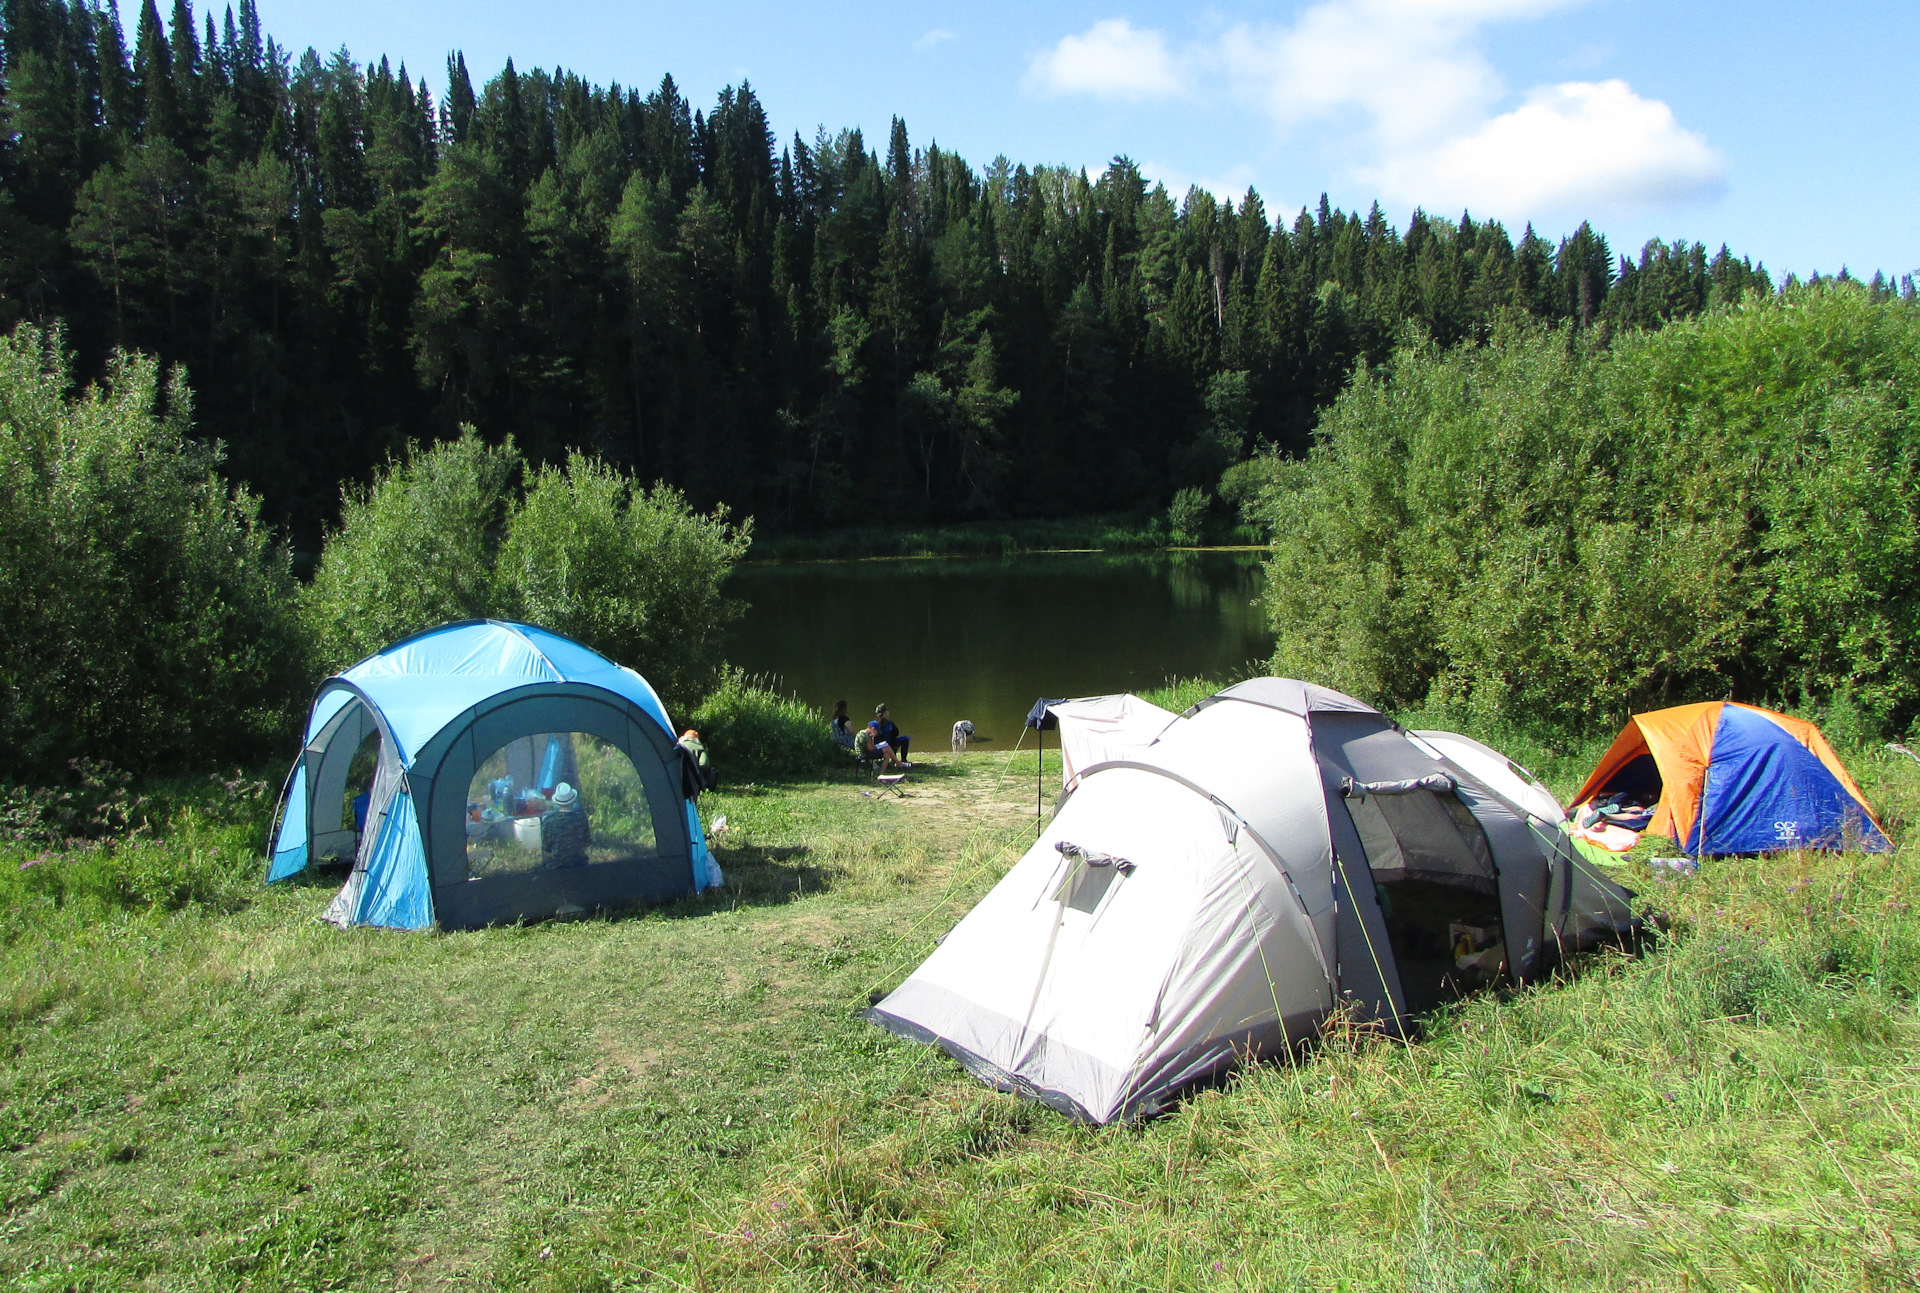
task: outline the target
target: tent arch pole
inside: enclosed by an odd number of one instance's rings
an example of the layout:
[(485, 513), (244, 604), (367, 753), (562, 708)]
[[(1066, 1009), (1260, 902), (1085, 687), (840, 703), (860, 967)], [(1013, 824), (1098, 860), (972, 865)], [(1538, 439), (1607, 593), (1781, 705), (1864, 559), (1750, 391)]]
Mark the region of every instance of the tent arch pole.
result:
[(285, 814), (288, 798), (294, 779), (305, 766), (305, 748), (303, 743), (301, 751), (294, 761), (283, 779), (283, 783), (275, 802), (276, 806), (267, 830), (265, 852), (271, 858)]
[(310, 864), (315, 841), (314, 810), (320, 767), (331, 747), (333, 737), (327, 737), (327, 745), (317, 755), (311, 744), (333, 730), (354, 704), (358, 704), (371, 720), (380, 740), (383, 751), (391, 752), (403, 776), (411, 769), (412, 759), (400, 746), (383, 711), (370, 695), (355, 682), (337, 676), (327, 680), (316, 692), (314, 706), (329, 692), (340, 691), (349, 693), (352, 699), (308, 740), (303, 740), (300, 766), (308, 768), (304, 788), (307, 798), (307, 840)]

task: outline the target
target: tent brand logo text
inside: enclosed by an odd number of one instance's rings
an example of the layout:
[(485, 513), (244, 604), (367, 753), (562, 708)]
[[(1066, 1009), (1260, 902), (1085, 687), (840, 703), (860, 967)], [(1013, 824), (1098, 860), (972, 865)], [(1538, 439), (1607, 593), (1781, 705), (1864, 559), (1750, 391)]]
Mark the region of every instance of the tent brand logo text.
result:
[(1773, 823), (1777, 839), (1784, 842), (1797, 842), (1800, 838), (1799, 824), (1797, 820), (1783, 820)]

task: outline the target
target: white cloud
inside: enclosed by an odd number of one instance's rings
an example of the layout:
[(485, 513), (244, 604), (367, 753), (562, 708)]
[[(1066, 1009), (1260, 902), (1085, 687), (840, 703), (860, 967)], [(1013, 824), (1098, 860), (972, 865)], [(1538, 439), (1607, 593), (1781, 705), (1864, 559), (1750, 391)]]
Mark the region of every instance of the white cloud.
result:
[(1088, 94), (1099, 98), (1140, 100), (1174, 97), (1184, 93), (1185, 77), (1177, 59), (1171, 54), (1161, 31), (1135, 28), (1123, 18), (1098, 21), (1083, 34), (1064, 36), (1057, 45), (1032, 60), (1027, 79), (1031, 86), (1054, 94)]
[(1513, 108), (1511, 91), (1484, 52), (1483, 32), (1492, 23), (1541, 18), (1586, 0), (1316, 0), (1288, 24), (1235, 25), (1214, 39), (1175, 50), (1161, 33), (1111, 18), (1061, 42), (1032, 63), (1029, 83), (1054, 93), (1137, 100), (1202, 95), (1211, 83), (1230, 97), (1265, 110), (1282, 138), (1300, 138), (1308, 131), (1352, 156), (1351, 175), (1394, 201), (1464, 207), (1514, 220), (1581, 209), (1642, 209), (1713, 194), (1726, 182), (1727, 162), (1703, 137), (1683, 127), (1665, 102), (1640, 97), (1622, 80), (1573, 81), (1531, 88)]
[(1228, 77), (1242, 96), (1265, 105), (1284, 129), (1357, 110), (1370, 118), (1372, 132), (1386, 146), (1405, 147), (1471, 128), (1503, 96), (1504, 83), (1473, 42), (1481, 27), (1494, 20), (1540, 17), (1575, 0), (1325, 0), (1308, 8), (1292, 26), (1258, 28), (1244, 24), (1228, 30), (1219, 46)]
[(1634, 209), (1663, 205), (1716, 193), (1726, 181), (1726, 160), (1697, 133), (1682, 128), (1666, 103), (1639, 97), (1623, 80), (1571, 82), (1531, 90), (1521, 108), (1491, 118), (1472, 132), (1427, 149), (1390, 157), (1371, 173), (1390, 194), (1416, 201), (1516, 212), (1558, 208)]
[(956, 40), (956, 33), (950, 29), (942, 28), (936, 28), (928, 31), (914, 42), (913, 47), (916, 51), (925, 51), (943, 42)]

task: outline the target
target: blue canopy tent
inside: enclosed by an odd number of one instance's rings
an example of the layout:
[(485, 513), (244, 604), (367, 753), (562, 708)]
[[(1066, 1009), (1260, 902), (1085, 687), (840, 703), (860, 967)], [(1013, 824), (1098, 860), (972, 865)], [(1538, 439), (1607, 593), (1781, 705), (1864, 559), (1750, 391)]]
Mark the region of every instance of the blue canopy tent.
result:
[[(659, 696), (641, 676), (560, 635), (533, 626), (492, 619), (448, 624), (402, 640), (321, 684), (312, 708), (302, 749), (283, 794), (267, 880), (281, 881), (322, 860), (352, 860), (352, 872), (324, 915), (339, 925), (460, 928), (676, 899), (722, 883), (691, 800), (683, 797), (682, 754)], [(370, 779), (359, 807), (349, 797)]]

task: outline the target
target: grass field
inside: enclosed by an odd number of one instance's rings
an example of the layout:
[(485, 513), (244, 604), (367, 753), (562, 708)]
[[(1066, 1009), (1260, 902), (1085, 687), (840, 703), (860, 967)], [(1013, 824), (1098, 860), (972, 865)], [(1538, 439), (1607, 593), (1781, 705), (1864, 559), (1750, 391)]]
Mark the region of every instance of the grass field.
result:
[[(0, 849), (0, 1201), (0, 1284), (26, 1289), (819, 1289), (897, 1285), (945, 1289), (1912, 1289), (1920, 1279), (1920, 914), (1920, 847), (1885, 858), (1798, 856), (1712, 863), (1694, 880), (1624, 876), (1672, 919), (1673, 935), (1649, 956), (1602, 955), (1572, 981), (1453, 1008), (1413, 1047), (1338, 1036), (1306, 1063), (1262, 1067), (1146, 1126), (1091, 1130), (977, 1085), (941, 1054), (900, 1042), (853, 1018), (869, 991), (894, 985), (1032, 838), (1032, 755), (937, 756), (896, 799), (850, 779), (738, 788), (704, 801), (733, 887), (714, 899), (616, 918), (448, 935), (339, 930), (316, 923), (327, 888), (259, 886), (260, 800), (183, 794), (159, 840), (63, 855)], [(1920, 766), (1862, 754), (1853, 765), (1901, 840), (1920, 827)], [(1540, 751), (1553, 780), (1576, 777), (1586, 753)]]

